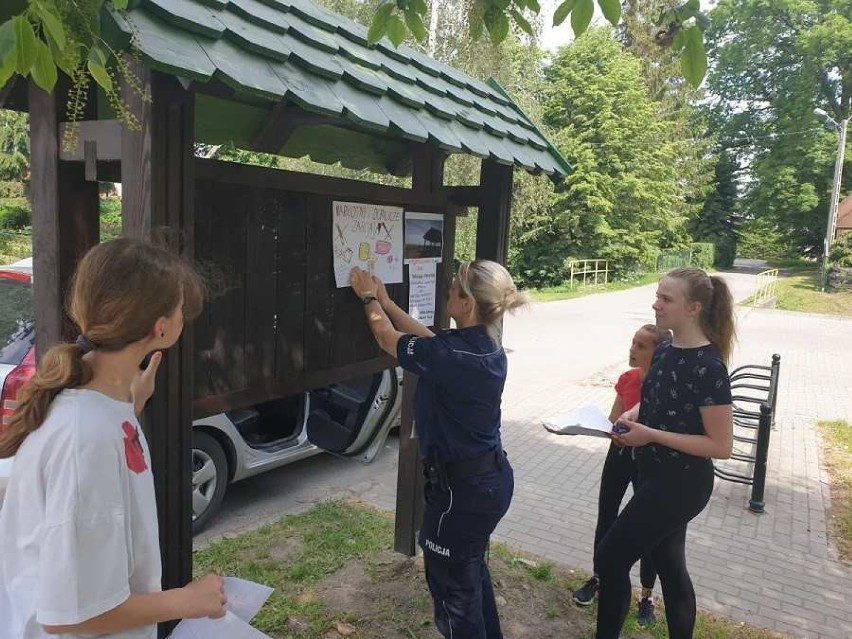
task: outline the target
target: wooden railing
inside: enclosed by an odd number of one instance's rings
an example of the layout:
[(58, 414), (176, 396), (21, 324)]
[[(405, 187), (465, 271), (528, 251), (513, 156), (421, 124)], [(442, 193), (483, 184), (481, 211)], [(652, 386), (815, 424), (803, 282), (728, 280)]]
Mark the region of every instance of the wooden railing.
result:
[(778, 276), (778, 269), (769, 269), (758, 274), (756, 280), (755, 287), (751, 302), (753, 306), (764, 306), (769, 304), (775, 297), (775, 292)]
[(578, 281), (582, 287), (595, 286), (605, 286), (608, 282), (609, 270), (609, 261), (604, 259), (581, 259), (577, 260), (573, 260), (569, 263), (570, 275), (569, 285), (573, 291)]

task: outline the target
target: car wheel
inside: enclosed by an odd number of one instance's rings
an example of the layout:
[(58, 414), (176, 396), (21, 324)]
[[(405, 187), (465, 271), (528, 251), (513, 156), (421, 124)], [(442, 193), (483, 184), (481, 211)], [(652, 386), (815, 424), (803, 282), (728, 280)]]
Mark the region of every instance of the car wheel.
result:
[(192, 481), (193, 533), (196, 534), (205, 528), (215, 515), (223, 500), (227, 488), (229, 472), (226, 456), (222, 447), (214, 437), (202, 432), (193, 432), (192, 461)]

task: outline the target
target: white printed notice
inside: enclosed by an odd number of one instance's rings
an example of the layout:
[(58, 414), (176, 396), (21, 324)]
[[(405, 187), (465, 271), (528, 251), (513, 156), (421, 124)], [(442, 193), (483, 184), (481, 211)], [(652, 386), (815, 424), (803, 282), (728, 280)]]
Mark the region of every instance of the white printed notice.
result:
[(412, 260), (409, 264), (409, 315), (428, 327), (434, 325), (437, 280), (436, 273), (436, 264), (433, 260), (425, 259), (423, 260)]
[(356, 265), (366, 270), (372, 265), (374, 274), (386, 283), (403, 283), (403, 209), (398, 207), (335, 201), (333, 205), (332, 238), (333, 256), (336, 286), (342, 288), (350, 286), (350, 272)]

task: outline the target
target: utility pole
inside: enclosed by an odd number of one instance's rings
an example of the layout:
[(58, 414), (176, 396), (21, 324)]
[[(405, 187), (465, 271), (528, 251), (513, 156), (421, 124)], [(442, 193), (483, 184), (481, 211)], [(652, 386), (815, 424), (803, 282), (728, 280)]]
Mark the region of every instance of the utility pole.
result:
[(833, 182), (831, 197), (829, 208), (826, 232), (822, 269), (822, 291), (826, 290), (828, 277), (828, 255), (834, 238), (842, 177), (844, 159), (848, 124), (850, 118), (846, 118), (839, 123), (839, 140)]

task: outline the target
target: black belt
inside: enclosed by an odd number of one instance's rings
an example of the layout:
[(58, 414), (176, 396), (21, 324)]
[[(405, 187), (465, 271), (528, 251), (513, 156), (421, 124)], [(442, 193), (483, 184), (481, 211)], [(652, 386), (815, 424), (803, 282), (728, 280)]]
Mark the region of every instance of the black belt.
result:
[(443, 485), (449, 480), (461, 480), (495, 471), (501, 468), (507, 457), (506, 453), (501, 449), (495, 449), (483, 455), (471, 459), (449, 463), (443, 462), (433, 457), (428, 457), (423, 460), (424, 474), (429, 482), (438, 485)]

